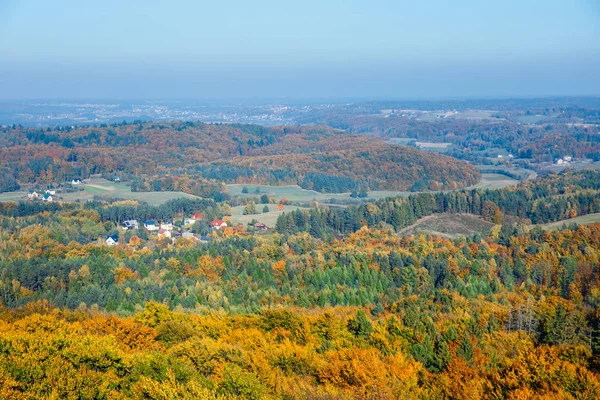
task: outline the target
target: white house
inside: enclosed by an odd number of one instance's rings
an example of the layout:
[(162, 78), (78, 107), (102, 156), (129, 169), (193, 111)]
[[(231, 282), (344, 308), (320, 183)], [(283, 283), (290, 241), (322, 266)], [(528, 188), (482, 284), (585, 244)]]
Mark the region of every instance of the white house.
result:
[(157, 234), (159, 238), (172, 238), (171, 231), (164, 229), (163, 230), (162, 228), (158, 230)]
[(151, 220), (144, 222), (144, 227), (149, 231), (155, 231), (159, 229), (157, 226), (155, 221)]
[(191, 218), (185, 218), (184, 221), (184, 226), (193, 225), (196, 221), (195, 219)]
[(572, 157), (570, 156), (564, 156), (563, 159), (565, 162), (570, 162), (572, 161)]
[(123, 227), (126, 229), (138, 229), (138, 227), (139, 225), (137, 220), (127, 220), (123, 222)]
[(558, 159), (557, 162), (558, 165), (561, 165), (565, 163), (565, 161), (561, 158), (562, 159)]
[(54, 195), (56, 195), (56, 191), (54, 190), (48, 189), (50, 190), (47, 190), (44, 192), (53, 196)]
[(78, 185), (82, 183), (81, 179), (79, 178), (74, 178), (71, 183), (73, 185)]
[(172, 231), (173, 229), (173, 224), (171, 223), (161, 223), (160, 225), (160, 229), (163, 229), (168, 231)]
[(119, 237), (116, 235), (111, 235), (113, 236), (108, 236), (105, 242), (108, 246), (113, 246), (117, 244), (118, 244)]
[(31, 200), (38, 199), (39, 195), (36, 191), (32, 190), (29, 190), (28, 194), (28, 198)]
[(43, 195), (42, 199), (43, 201), (48, 202), (53, 202), (53, 199), (51, 195), (49, 195), (51, 194), (47, 192)]
[(213, 220), (210, 225), (212, 229), (220, 230), (218, 229), (220, 229), (228, 226), (226, 222), (222, 220)]

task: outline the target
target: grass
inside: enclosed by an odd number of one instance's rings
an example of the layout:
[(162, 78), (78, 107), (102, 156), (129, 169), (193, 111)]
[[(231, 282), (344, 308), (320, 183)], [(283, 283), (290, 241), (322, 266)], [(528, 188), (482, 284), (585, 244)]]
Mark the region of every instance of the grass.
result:
[[(357, 200), (350, 197), (350, 193), (335, 194), (329, 193), (321, 193), (311, 190), (303, 189), (297, 185), (283, 186), (256, 185), (250, 184), (227, 184), (227, 188), (232, 197), (240, 196), (243, 197), (259, 197), (265, 193), (270, 197), (274, 197), (278, 200), (284, 197), (293, 202), (309, 202), (315, 200), (322, 203), (327, 203), (330, 199), (341, 200)], [(498, 174), (483, 173), (481, 182), (468, 188), (488, 188), (493, 189), (516, 185), (519, 182), (504, 175)], [(366, 200), (373, 199), (379, 199), (388, 197), (401, 196), (405, 197), (409, 196), (412, 192), (402, 191), (370, 191)], [(243, 186), (248, 188), (248, 194), (242, 193)], [(260, 190), (260, 193), (255, 193), (257, 186)]]
[(475, 233), (480, 233), (487, 236), (494, 224), (484, 220), (478, 216), (469, 214), (451, 214), (443, 213), (424, 217), (409, 227), (402, 229), (399, 233), (402, 235), (409, 235), (421, 233), (426, 234), (441, 235), (446, 237), (453, 238), (464, 236), (469, 236)]
[(160, 205), (172, 199), (181, 198), (195, 198), (195, 196), (180, 192), (164, 191), (166, 192), (132, 192), (130, 187), (123, 183), (116, 183), (101, 179), (94, 179), (88, 181), (83, 185), (84, 193), (80, 193), (75, 199), (84, 200), (95, 195), (104, 197), (130, 199), (147, 202), (152, 205)]
[(269, 213), (261, 213), (264, 206), (263, 204), (257, 204), (256, 208), (259, 213), (251, 215), (243, 215), (244, 206), (232, 207), (232, 214), (231, 219), (234, 224), (241, 224), (245, 225), (254, 220), (261, 222), (271, 228), (275, 226), (277, 219), (281, 214), (295, 210), (301, 207), (293, 206), (285, 206), (283, 211), (279, 211), (276, 209), (277, 205), (273, 204), (268, 205), (269, 209)]
[(543, 224), (538, 225), (546, 230), (557, 230), (562, 229), (563, 226), (568, 226), (572, 224), (576, 224), (581, 225), (587, 224), (596, 223), (600, 222), (600, 213), (584, 215), (569, 219), (560, 221)]
[(469, 188), (488, 189), (496, 189), (503, 188), (516, 185), (520, 181), (510, 178), (506, 175), (491, 173), (482, 173), (482, 178), (480, 182)]
[(0, 202), (5, 201), (13, 201), (26, 200), (27, 198), (27, 193), (23, 192), (8, 192), (6, 193), (0, 193)]

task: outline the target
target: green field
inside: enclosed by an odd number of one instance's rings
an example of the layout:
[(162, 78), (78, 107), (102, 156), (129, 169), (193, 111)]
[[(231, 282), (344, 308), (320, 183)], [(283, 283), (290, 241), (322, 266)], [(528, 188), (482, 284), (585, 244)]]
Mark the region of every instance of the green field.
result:
[(484, 220), (478, 216), (469, 214), (436, 214), (424, 217), (412, 225), (399, 231), (399, 234), (404, 236), (422, 233), (425, 234), (439, 235), (451, 238), (455, 238), (463, 236), (468, 236), (478, 232), (486, 236), (490, 231), (494, 224)]
[(67, 195), (63, 196), (67, 201), (82, 200), (95, 196), (137, 200), (146, 202), (152, 205), (159, 205), (164, 203), (169, 200), (183, 197), (188, 198), (195, 198), (195, 196), (180, 192), (172, 192), (168, 191), (162, 192), (132, 192), (130, 187), (123, 183), (116, 183), (101, 179), (94, 179), (85, 182), (83, 186), (84, 191), (73, 194), (72, 198), (67, 198)]
[[(322, 203), (327, 203), (330, 199), (341, 200), (357, 200), (350, 197), (350, 193), (337, 194), (327, 193), (321, 193), (311, 190), (303, 189), (297, 185), (289, 186), (278, 186), (243, 184), (227, 184), (227, 188), (232, 197), (259, 197), (265, 193), (270, 197), (274, 197), (278, 200), (285, 197), (294, 202), (309, 202), (315, 200)], [(483, 173), (481, 182), (469, 188), (488, 188), (493, 189), (516, 185), (518, 181), (501, 174), (491, 174)], [(377, 199), (395, 196), (402, 196), (407, 197), (412, 192), (402, 191), (369, 191), (367, 199)], [(248, 188), (248, 194), (242, 193), (243, 186)], [(260, 193), (255, 193), (257, 186), (260, 190)]]
[(486, 189), (497, 189), (515, 185), (520, 181), (510, 178), (506, 175), (491, 173), (482, 173), (482, 178), (480, 182), (469, 188)]
[(0, 202), (5, 201), (13, 201), (26, 200), (27, 198), (27, 193), (23, 192), (8, 192), (6, 193), (0, 193)]
[(285, 206), (283, 211), (278, 211), (275, 204), (269, 204), (268, 206), (270, 211), (267, 213), (262, 213), (264, 206), (263, 204), (257, 204), (256, 208), (259, 214), (249, 215), (243, 215), (244, 206), (232, 207), (232, 214), (231, 219), (234, 224), (241, 224), (245, 225), (254, 219), (265, 224), (270, 228), (274, 227), (279, 216), (283, 213), (292, 211), (301, 208), (296, 206)]
[(600, 222), (600, 213), (596, 213), (594, 214), (584, 215), (569, 219), (560, 221), (543, 224), (538, 225), (546, 230), (556, 230), (560, 229), (564, 226), (569, 226), (572, 224), (577, 224), (581, 225), (595, 223)]

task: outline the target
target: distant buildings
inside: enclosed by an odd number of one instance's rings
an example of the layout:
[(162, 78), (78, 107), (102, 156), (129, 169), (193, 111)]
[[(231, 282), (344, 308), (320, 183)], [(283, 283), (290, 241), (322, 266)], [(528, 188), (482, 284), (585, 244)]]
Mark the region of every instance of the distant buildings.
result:
[(151, 220), (147, 220), (149, 221), (145, 221), (144, 226), (148, 231), (155, 231), (159, 229), (155, 221)]
[(111, 235), (110, 237), (109, 235), (105, 241), (105, 243), (109, 246), (113, 246), (117, 244), (118, 244), (119, 239), (118, 235)]
[(138, 229), (139, 225), (137, 220), (127, 220), (123, 222), (123, 227), (126, 229)]
[(222, 220), (215, 220), (210, 223), (210, 227), (213, 229), (218, 230), (220, 229), (228, 226), (226, 222)]
[(78, 185), (82, 184), (82, 182), (80, 178), (74, 178), (71, 183), (73, 185)]

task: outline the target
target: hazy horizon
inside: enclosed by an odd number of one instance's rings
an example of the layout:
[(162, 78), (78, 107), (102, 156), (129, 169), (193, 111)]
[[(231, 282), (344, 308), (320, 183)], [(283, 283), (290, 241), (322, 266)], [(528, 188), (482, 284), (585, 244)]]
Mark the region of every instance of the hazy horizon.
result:
[(70, 99), (93, 100), (153, 100), (340, 99), (427, 100), (446, 99), (521, 98), (600, 95), (600, 5), (592, 0), (519, 2), (514, 0), (490, 3), (466, 0), (449, 3), (437, 0), (426, 5), (391, 1), (352, 2), (332, 1), (325, 4), (313, 0), (295, 4), (283, 4), (272, 1), (231, 1), (228, 7), (206, 2), (181, 1), (168, 4), (150, 1), (132, 1), (125, 4), (113, 0), (90, 4), (67, 0), (59, 5), (39, 0), (9, 1), (0, 3), (0, 100)]

